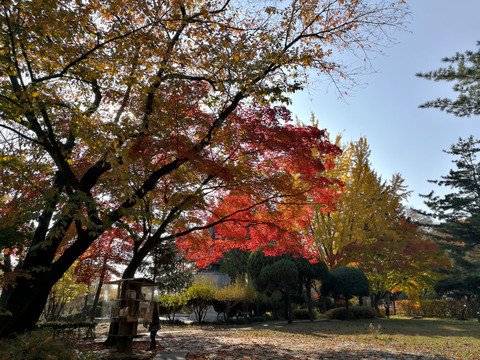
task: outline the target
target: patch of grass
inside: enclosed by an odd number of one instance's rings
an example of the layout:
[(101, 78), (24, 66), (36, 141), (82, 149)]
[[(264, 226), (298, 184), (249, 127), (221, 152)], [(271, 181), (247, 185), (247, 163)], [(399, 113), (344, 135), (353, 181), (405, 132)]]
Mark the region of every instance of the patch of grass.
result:
[(269, 326), (270, 336), (276, 336), (272, 333), (283, 334), (292, 334), (299, 339), (312, 337), (356, 344), (363, 346), (379, 347), (383, 349), (387, 348), (396, 353), (423, 354), (435, 355), (439, 358), (474, 359), (480, 359), (480, 324), (475, 320), (460, 321), (451, 319), (419, 319), (392, 318), (388, 319), (374, 319), (350, 321), (320, 321), (312, 323), (277, 324)]

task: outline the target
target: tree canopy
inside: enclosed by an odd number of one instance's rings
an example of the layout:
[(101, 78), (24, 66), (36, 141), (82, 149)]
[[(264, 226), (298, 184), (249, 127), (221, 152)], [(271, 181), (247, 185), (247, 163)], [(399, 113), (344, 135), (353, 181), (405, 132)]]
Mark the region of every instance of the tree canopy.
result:
[(397, 292), (402, 292), (410, 297), (422, 296), (424, 291), (432, 291), (436, 281), (444, 276), (438, 270), (450, 269), (450, 263), (436, 243), (430, 239), (426, 238), (425, 233), (416, 225), (401, 218), (395, 226), (395, 230), (375, 239), (367, 239), (349, 244), (344, 250), (344, 257), (341, 263), (355, 265), (366, 275), (370, 285), (370, 293), (372, 297), (374, 307), (378, 308), (379, 301), (387, 295)]
[(369, 296), (369, 281), (363, 272), (357, 268), (342, 266), (330, 271), (330, 276), (329, 281), (324, 283), (321, 290), (324, 295), (329, 293), (335, 298), (343, 298), (346, 303), (346, 319), (349, 320), (349, 300), (356, 296)]
[[(270, 205), (263, 213), (285, 204), (279, 200), (302, 194), (316, 182), (316, 189), (328, 188), (331, 181), (316, 174), (328, 167), (329, 158), (337, 152), (316, 129), (283, 127), (274, 124), (288, 115), (280, 107), (261, 107), (257, 101), (287, 101), (286, 93), (303, 88), (312, 74), (324, 75), (334, 80), (351, 79), (349, 69), (341, 65), (338, 55), (351, 50), (363, 55), (368, 48), (385, 38), (385, 29), (400, 25), (405, 2), (318, 0), (256, 2), (221, 0), (195, 1), (149, 1), (115, 0), (59, 1), (53, 0), (27, 1), (5, 0), (0, 6), (0, 100), (2, 208), (1, 219), (2, 248), (22, 257), (15, 269), (9, 261), (2, 263), (2, 270), (10, 274), (0, 299), (0, 336), (32, 328), (44, 305), (50, 289), (62, 275), (102, 234), (115, 225), (129, 227), (140, 224), (134, 235), (134, 253), (123, 276), (131, 277), (143, 260), (159, 243), (203, 229), (239, 213), (241, 206)], [(290, 163), (292, 170), (279, 160), (287, 153), (296, 160), (313, 151), (318, 158), (307, 166), (310, 182), (300, 186), (293, 180), (300, 176), (307, 162)], [(215, 210), (227, 196), (234, 196), (238, 206), (225, 213)], [(286, 136), (293, 136), (299, 151), (286, 146)], [(266, 118), (265, 125), (257, 130), (255, 117)], [(273, 169), (272, 178), (261, 177)], [(328, 202), (328, 193), (318, 202)], [(254, 184), (259, 189), (251, 193)]]
[(345, 300), (348, 300), (355, 296), (368, 296), (369, 292), (369, 286), (368, 279), (362, 271), (353, 267), (343, 266), (330, 271), (330, 282), (326, 283), (326, 287), (330, 290), (335, 297), (339, 296), (344, 297)]
[(385, 181), (375, 172), (369, 159), (370, 151), (366, 138), (362, 138), (344, 146), (340, 145), (340, 137), (336, 141), (343, 149), (342, 155), (335, 159), (335, 167), (330, 171), (331, 175), (341, 180), (342, 188), (336, 207), (336, 211), (330, 212), (319, 206), (313, 206), (314, 212), (308, 226), (320, 254), (332, 268), (340, 265), (345, 248), (348, 244), (382, 236), (394, 230), (399, 216), (403, 209), (402, 200), (406, 199), (409, 193), (403, 183), (403, 179), (399, 174), (395, 174), (390, 181)]

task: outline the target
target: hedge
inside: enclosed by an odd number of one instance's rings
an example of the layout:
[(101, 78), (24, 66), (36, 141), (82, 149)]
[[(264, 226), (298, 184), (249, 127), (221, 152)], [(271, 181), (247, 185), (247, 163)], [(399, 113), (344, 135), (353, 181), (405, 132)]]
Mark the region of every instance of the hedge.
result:
[[(374, 308), (367, 306), (354, 306), (349, 308), (350, 319), (371, 319), (376, 317), (375, 310)], [(346, 320), (346, 307), (341, 307), (339, 308), (335, 308), (328, 311), (324, 314), (325, 318), (330, 319)]]
[[(400, 314), (408, 316), (435, 317), (444, 318), (459, 318), (464, 307), (464, 303), (456, 300), (431, 300), (423, 299), (418, 301), (408, 300), (401, 300), (396, 302), (396, 306), (397, 314)], [(468, 317), (472, 317), (476, 314), (472, 314), (468, 306), (464, 316)]]

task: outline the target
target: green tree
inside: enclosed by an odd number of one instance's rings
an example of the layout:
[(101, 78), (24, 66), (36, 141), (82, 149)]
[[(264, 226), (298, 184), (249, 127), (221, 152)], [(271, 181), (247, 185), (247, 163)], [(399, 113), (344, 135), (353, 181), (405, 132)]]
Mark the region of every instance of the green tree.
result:
[(330, 281), (326, 283), (322, 292), (326, 293), (330, 293), (336, 298), (342, 297), (346, 303), (347, 321), (349, 318), (349, 300), (356, 296), (369, 296), (369, 283), (367, 278), (363, 272), (356, 268), (343, 266), (330, 271)]
[[(327, 267), (323, 261), (319, 261), (314, 263), (310, 262), (309, 260), (302, 257), (292, 257), (291, 259), (295, 264), (297, 268), (299, 275), (299, 282), (301, 286), (303, 286), (306, 292), (307, 303), (310, 321), (314, 320), (313, 304), (312, 289), (319, 289), (317, 285), (329, 281), (329, 271)], [(318, 293), (321, 291), (315, 291)]]
[(192, 284), (186, 291), (186, 293), (188, 300), (188, 305), (192, 307), (197, 321), (200, 323), (204, 321), (204, 319), (209, 307), (213, 304), (213, 300), (215, 299), (216, 290), (213, 284), (212, 284), (205, 279), (196, 279)]
[(293, 322), (293, 313), (291, 295), (296, 291), (299, 278), (298, 279), (299, 274), (298, 270), (294, 262), (288, 259), (284, 258), (264, 267), (261, 271), (257, 282), (258, 290), (269, 293), (277, 290), (281, 291), (285, 298), (285, 316), (290, 324)]
[(256, 290), (271, 296), (275, 291), (279, 291), (283, 294), (285, 302), (285, 317), (289, 322), (293, 322), (293, 316), (291, 295), (298, 290), (299, 272), (295, 263), (291, 260), (289, 256), (265, 256), (262, 251), (256, 251), (250, 255), (248, 262), (248, 277), (253, 283)]
[[(433, 229), (431, 234), (446, 251), (447, 255), (452, 259), (453, 269), (447, 273), (452, 280), (445, 279), (436, 287), (446, 289), (442, 284), (458, 284), (458, 289), (454, 292), (458, 294), (462, 292), (461, 288), (465, 289), (469, 287), (463, 284), (474, 284), (473, 278), (480, 276), (480, 169), (480, 162), (477, 156), (480, 151), (480, 141), (471, 136), (467, 139), (459, 139), (458, 143), (453, 145), (446, 153), (455, 157), (453, 161), (455, 168), (450, 170), (448, 175), (442, 176), (441, 180), (431, 180), (430, 182), (440, 187), (444, 187), (447, 193), (443, 195), (436, 195), (433, 191), (429, 194), (424, 196), (426, 204), (430, 211), (424, 213), (436, 219), (436, 223), (429, 225)], [(470, 296), (465, 292), (469, 305), (473, 307)]]
[(74, 264), (54, 286), (51, 291), (43, 313), (46, 321), (57, 321), (59, 318), (65, 306), (73, 300), (79, 297), (85, 296), (88, 289), (87, 285), (79, 282), (75, 274), (74, 269), (75, 265)]
[(251, 252), (244, 250), (237, 249), (233, 249), (226, 253), (224, 253), (222, 259), (223, 261), (219, 270), (229, 275), (231, 279), (237, 280), (240, 279), (245, 280), (247, 275), (248, 259), (251, 253)]
[[(480, 50), (475, 51), (467, 51), (464, 53), (458, 53), (453, 57), (441, 59), (444, 62), (450, 65), (449, 66), (425, 73), (416, 73), (417, 76), (431, 80), (438, 81), (445, 81), (454, 82), (453, 91), (458, 93), (458, 97), (454, 100), (447, 98), (439, 98), (435, 100), (427, 102), (419, 107), (424, 108), (436, 108), (459, 117), (475, 115), (480, 115)], [(476, 44), (480, 47), (480, 41)]]
[(184, 256), (177, 248), (174, 243), (168, 242), (164, 242), (157, 245), (151, 253), (151, 256), (147, 258), (139, 268), (139, 270), (148, 273), (151, 277), (158, 285), (158, 289), (163, 292), (172, 293), (180, 293), (192, 284), (194, 277), (194, 271), (196, 268), (193, 264), (187, 261)]

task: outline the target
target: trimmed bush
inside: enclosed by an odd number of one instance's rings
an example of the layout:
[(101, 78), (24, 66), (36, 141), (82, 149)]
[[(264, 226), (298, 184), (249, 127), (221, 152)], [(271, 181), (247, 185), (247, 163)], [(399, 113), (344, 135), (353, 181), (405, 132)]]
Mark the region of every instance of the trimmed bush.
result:
[[(310, 319), (308, 309), (297, 309), (295, 310), (294, 311), (294, 317), (295, 319), (308, 320)], [(314, 318), (314, 319), (318, 319), (320, 316), (320, 314), (315, 308), (313, 312)]]
[[(349, 319), (371, 319), (376, 317), (374, 308), (367, 306), (354, 306), (349, 309)], [(343, 320), (347, 319), (347, 314), (346, 307), (341, 307), (339, 308), (331, 309), (324, 314), (325, 318), (330, 319), (334, 319)]]
[[(408, 300), (396, 301), (396, 307), (397, 313), (408, 316), (434, 317), (445, 318), (460, 318), (465, 303), (455, 300), (433, 300), (423, 299), (418, 301)], [(476, 315), (470, 313), (470, 309), (468, 307), (465, 315), (468, 317), (473, 317)]]

